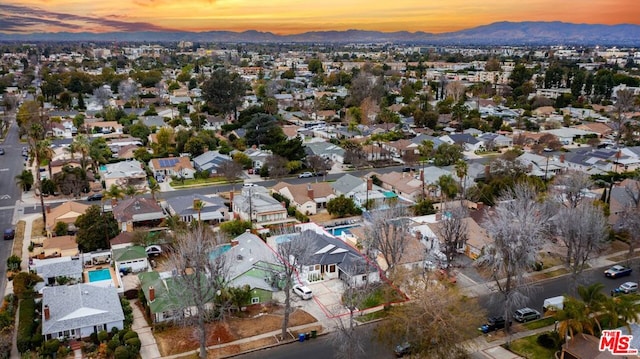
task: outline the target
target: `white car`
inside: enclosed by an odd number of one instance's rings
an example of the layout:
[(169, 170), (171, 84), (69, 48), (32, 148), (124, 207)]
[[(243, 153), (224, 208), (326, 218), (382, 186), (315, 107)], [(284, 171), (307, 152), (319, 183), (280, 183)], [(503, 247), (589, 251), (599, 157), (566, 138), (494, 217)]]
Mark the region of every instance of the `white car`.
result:
[(297, 295), (303, 300), (307, 300), (311, 299), (313, 295), (311, 290), (307, 287), (302, 285), (297, 284), (293, 286), (293, 292)]
[(244, 182), (243, 187), (254, 187), (257, 185), (253, 183), (245, 183)]
[(300, 174), (299, 173), (298, 178), (308, 178), (313, 177), (313, 173), (309, 172), (304, 172)]

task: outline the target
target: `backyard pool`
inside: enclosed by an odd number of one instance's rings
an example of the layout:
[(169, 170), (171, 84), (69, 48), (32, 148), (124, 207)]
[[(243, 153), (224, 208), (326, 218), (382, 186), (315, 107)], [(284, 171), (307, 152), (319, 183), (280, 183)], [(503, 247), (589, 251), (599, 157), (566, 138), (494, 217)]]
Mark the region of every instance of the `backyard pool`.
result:
[(89, 282), (94, 282), (107, 280), (111, 280), (111, 277), (109, 268), (105, 268), (103, 269), (93, 270), (88, 272)]
[(232, 246), (229, 244), (224, 244), (226, 245), (221, 245), (215, 248), (209, 255), (210, 260), (213, 260), (223, 254), (230, 250)]
[(99, 170), (105, 172), (103, 171), (107, 171), (107, 169), (106, 165), (100, 165), (99, 168)]
[(342, 227), (334, 228), (329, 229), (329, 232), (333, 235), (335, 236), (339, 236), (343, 234), (344, 233), (350, 233), (349, 229), (360, 227), (360, 225), (353, 225), (351, 226), (346, 226)]

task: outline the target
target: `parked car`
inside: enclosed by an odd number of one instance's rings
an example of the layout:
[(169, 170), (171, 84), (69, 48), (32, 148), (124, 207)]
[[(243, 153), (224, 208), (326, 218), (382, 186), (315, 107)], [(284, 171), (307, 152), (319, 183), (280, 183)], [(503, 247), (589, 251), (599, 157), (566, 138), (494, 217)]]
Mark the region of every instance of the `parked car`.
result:
[(521, 322), (525, 322), (538, 319), (541, 317), (541, 313), (538, 311), (534, 309), (526, 307), (527, 308), (522, 308), (515, 311), (513, 316), (516, 321)]
[(554, 297), (546, 298), (543, 303), (543, 312), (552, 311), (562, 310), (564, 306), (564, 296), (558, 296)]
[(4, 240), (10, 240), (14, 239), (15, 235), (15, 231), (13, 228), (9, 228), (4, 230)]
[(87, 197), (87, 201), (101, 201), (103, 198), (104, 197), (102, 193), (95, 193), (91, 195), (90, 195)]
[(405, 342), (396, 346), (394, 350), (396, 357), (403, 357), (404, 355), (411, 354), (411, 345), (409, 342)]
[(604, 271), (605, 276), (611, 278), (617, 278), (631, 275), (632, 271), (632, 268), (626, 266), (620, 265), (614, 265), (614, 266)]
[(487, 333), (504, 328), (506, 324), (506, 319), (502, 316), (498, 316), (496, 317), (492, 317), (488, 319), (486, 323), (482, 325), (479, 329), (482, 333)]
[(313, 173), (309, 172), (303, 172), (298, 175), (298, 178), (309, 178), (314, 176)]
[(297, 295), (304, 300), (308, 300), (312, 298), (313, 295), (311, 290), (307, 287), (302, 285), (297, 284), (293, 286), (293, 292)]
[(0, 148), (0, 155), (4, 155), (5, 154), (5, 150), (2, 148)]
[(249, 187), (253, 187), (257, 185), (253, 183), (245, 183), (244, 182), (243, 187), (247, 188)]
[(638, 283), (634, 282), (626, 282), (622, 284), (619, 287), (612, 290), (611, 293), (612, 296), (623, 294), (636, 293), (638, 290)]

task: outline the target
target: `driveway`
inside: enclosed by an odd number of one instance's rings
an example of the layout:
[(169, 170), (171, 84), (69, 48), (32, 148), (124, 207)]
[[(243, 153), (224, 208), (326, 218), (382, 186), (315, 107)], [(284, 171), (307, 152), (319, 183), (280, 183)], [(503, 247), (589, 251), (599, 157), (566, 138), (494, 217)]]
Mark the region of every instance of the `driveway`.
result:
[(134, 318), (132, 328), (138, 334), (141, 344), (140, 355), (142, 359), (152, 359), (161, 358), (160, 353), (151, 329), (143, 315), (143, 314), (138, 305), (137, 300), (131, 300), (130, 302)]

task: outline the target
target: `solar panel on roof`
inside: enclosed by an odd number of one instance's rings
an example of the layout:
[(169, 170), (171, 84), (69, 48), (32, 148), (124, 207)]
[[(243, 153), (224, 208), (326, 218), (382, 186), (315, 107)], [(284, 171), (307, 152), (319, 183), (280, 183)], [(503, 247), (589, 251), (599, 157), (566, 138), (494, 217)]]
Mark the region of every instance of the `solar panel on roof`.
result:
[(171, 158), (169, 159), (162, 159), (158, 160), (161, 167), (172, 167), (176, 165), (179, 161), (179, 159), (177, 158)]

